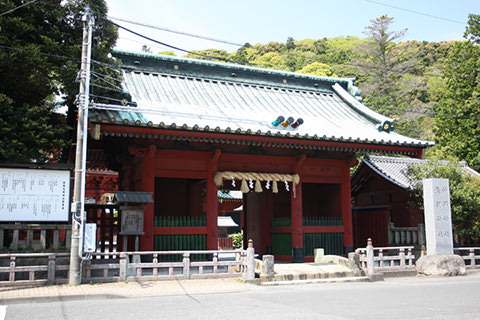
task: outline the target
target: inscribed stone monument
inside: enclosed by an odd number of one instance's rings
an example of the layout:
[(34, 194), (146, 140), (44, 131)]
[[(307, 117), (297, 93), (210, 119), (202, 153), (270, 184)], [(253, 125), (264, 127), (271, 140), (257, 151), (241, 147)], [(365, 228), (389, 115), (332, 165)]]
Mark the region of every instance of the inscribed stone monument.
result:
[(453, 255), (453, 242), (450, 200), (449, 183), (449, 179), (425, 179), (423, 182), (423, 189), (425, 216), (425, 226), (427, 250), (427, 255)]

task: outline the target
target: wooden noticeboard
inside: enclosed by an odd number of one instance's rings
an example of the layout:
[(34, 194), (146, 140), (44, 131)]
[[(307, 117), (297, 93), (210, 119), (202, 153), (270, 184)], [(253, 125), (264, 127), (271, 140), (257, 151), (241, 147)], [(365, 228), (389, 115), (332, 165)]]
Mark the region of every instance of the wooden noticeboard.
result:
[(144, 208), (141, 207), (126, 206), (120, 207), (121, 215), (121, 230), (120, 235), (143, 235), (143, 220)]
[(0, 222), (49, 222), (60, 221), (64, 222), (69, 220), (70, 178), (70, 170), (54, 170), (7, 168), (0, 168)]

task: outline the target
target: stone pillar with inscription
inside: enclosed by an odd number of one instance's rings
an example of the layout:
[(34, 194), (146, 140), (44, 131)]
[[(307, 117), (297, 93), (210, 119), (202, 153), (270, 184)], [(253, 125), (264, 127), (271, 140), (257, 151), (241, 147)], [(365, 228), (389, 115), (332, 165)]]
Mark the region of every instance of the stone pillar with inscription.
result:
[(426, 236), (427, 254), (453, 254), (453, 238), (452, 233), (451, 210), (450, 202), (449, 181), (448, 179), (425, 179), (423, 182), (425, 217), (425, 228)]
[(423, 179), (425, 228), (426, 237), (427, 255), (417, 260), (416, 265), (417, 272), (424, 275), (441, 276), (451, 276), (466, 274), (465, 264), (462, 257), (453, 254), (453, 238), (450, 199), (449, 183), (449, 179)]

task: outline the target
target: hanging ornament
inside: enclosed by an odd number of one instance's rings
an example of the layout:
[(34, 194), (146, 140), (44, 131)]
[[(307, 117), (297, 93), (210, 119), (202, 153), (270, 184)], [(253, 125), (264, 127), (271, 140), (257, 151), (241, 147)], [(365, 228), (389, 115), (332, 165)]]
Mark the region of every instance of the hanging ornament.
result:
[(254, 188), (253, 181), (250, 177), (249, 179), (249, 188), (252, 189)]
[(265, 187), (268, 191), (270, 188), (270, 180), (267, 180), (266, 183)]
[(285, 185), (286, 191), (289, 191), (289, 185), (287, 181), (288, 180), (283, 181), (285, 182)]
[(235, 179), (232, 175), (231, 180), (232, 178), (232, 187), (236, 187)]
[(278, 193), (278, 189), (277, 182), (276, 180), (273, 180), (272, 185), (272, 192), (274, 193)]
[(247, 185), (246, 180), (242, 180), (241, 187), (242, 194), (243, 193), (248, 193), (250, 191)]
[(262, 192), (262, 189), (260, 180), (256, 180), (255, 185), (255, 192), (258, 192), (256, 193)]

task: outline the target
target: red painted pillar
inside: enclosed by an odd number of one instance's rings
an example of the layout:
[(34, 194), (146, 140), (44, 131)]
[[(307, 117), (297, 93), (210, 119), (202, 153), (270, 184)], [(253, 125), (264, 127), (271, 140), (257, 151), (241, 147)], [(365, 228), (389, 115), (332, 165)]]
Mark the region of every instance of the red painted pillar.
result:
[[(155, 162), (156, 146), (152, 145), (147, 149), (145, 151), (143, 157), (141, 176), (142, 176), (141, 191), (146, 192), (151, 192), (154, 198), (155, 172)], [(144, 235), (140, 237), (141, 239), (140, 246), (140, 250), (145, 251), (153, 251), (154, 248), (153, 243), (154, 213), (154, 203), (150, 203), (146, 205), (144, 213)]]
[(292, 244), (293, 258), (293, 262), (304, 262), (303, 249), (303, 231), (302, 192), (301, 181), (296, 187), (296, 197), (294, 197), (293, 189), (291, 192), (291, 224)]
[(262, 242), (260, 247), (260, 252), (264, 254), (272, 254), (272, 241), (271, 228), (273, 216), (273, 195), (271, 192), (267, 192), (263, 191), (265, 192), (260, 193), (261, 209), (261, 234)]
[(344, 244), (344, 252), (347, 253), (353, 251), (353, 232), (352, 219), (351, 198), (351, 194), (350, 171), (348, 164), (343, 170), (341, 188), (341, 206), (342, 220), (344, 228), (343, 240)]
[[(296, 186), (295, 194), (291, 189), (291, 226), (292, 244), (293, 262), (304, 263), (303, 246), (303, 218), (302, 195), (302, 181)], [(301, 155), (297, 160), (295, 167), (295, 173), (300, 174), (301, 167), (306, 159), (306, 155)], [(292, 188), (294, 188), (293, 183), (292, 184)]]
[(218, 168), (218, 160), (222, 151), (216, 150), (212, 156), (208, 161), (206, 200), (206, 215), (207, 237), (207, 241), (206, 246), (207, 250), (218, 250), (218, 227), (217, 223), (218, 211), (218, 200), (217, 193), (218, 189), (214, 181), (214, 176)]

